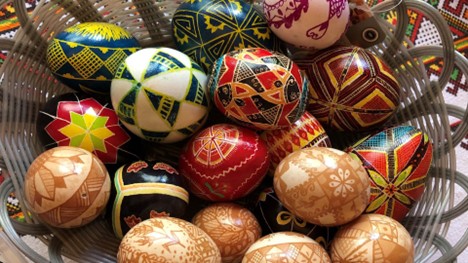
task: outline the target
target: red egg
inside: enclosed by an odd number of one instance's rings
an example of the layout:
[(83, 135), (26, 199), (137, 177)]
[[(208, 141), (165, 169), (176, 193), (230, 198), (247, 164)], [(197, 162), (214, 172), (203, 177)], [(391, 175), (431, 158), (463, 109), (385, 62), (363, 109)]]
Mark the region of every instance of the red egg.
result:
[(270, 164), (270, 160), (267, 147), (264, 141), (253, 131), (246, 128), (228, 124), (217, 124), (204, 129), (191, 139), (183, 150), (179, 162), (179, 170), (182, 175), (186, 177), (190, 187), (191, 192), (202, 199), (216, 201), (230, 201), (245, 196), (254, 190), (260, 183), (266, 174)]
[(306, 111), (297, 122), (286, 128), (275, 130), (267, 130), (262, 133), (261, 138), (267, 143), (271, 160), (270, 173), (272, 175), (281, 160), (294, 151), (312, 146), (331, 147), (331, 142), (323, 127), (313, 115)]
[(324, 126), (340, 131), (361, 131), (374, 129), (387, 121), (394, 113), (400, 102), (400, 86), (389, 66), (381, 59), (364, 49), (357, 47), (340, 46), (330, 48), (314, 53), (312, 57), (304, 57), (294, 61), (305, 71), (310, 81), (308, 111), (316, 117)]
[(243, 255), (251, 245), (261, 237), (262, 230), (255, 216), (248, 209), (233, 203), (216, 203), (203, 209), (196, 214), (192, 220), (193, 224), (197, 226), (204, 231), (211, 237), (218, 247), (220, 251), (223, 263), (232, 263), (241, 262)]

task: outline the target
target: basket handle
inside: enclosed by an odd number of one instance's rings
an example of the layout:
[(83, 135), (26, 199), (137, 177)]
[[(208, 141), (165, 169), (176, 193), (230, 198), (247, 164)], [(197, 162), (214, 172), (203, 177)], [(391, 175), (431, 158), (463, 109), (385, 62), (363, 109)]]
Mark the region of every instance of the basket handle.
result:
[(30, 248), (20, 237), (14, 228), (10, 218), (9, 219), (8, 213), (6, 209), (7, 199), (10, 193), (14, 191), (14, 187), (10, 178), (7, 178), (0, 186), (0, 222), (1, 226), (5, 229), (5, 233), (13, 244), (19, 249), (20, 249), (23, 254), (27, 256), (32, 260), (37, 263), (47, 263), (50, 261), (40, 255), (35, 251)]

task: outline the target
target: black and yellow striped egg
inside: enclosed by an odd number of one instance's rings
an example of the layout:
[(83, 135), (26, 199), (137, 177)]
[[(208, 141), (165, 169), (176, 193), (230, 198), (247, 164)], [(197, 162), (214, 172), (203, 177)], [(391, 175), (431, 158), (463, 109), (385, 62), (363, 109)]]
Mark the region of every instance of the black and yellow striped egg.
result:
[(113, 229), (116, 236), (121, 238), (134, 226), (140, 222), (153, 217), (168, 216), (182, 218), (185, 214), (189, 199), (189, 193), (185, 185), (185, 180), (174, 167), (162, 162), (158, 162), (136, 161), (122, 166), (116, 171), (114, 179), (113, 192), (114, 200), (111, 215)]
[(113, 24), (104, 22), (86, 22), (69, 27), (56, 35), (49, 44), (46, 56), (47, 65), (55, 77), (61, 82), (71, 88), (78, 91), (83, 91), (92, 95), (107, 95), (110, 90), (110, 84), (119, 65), (127, 56), (142, 48), (139, 43), (128, 31), (123, 28)]

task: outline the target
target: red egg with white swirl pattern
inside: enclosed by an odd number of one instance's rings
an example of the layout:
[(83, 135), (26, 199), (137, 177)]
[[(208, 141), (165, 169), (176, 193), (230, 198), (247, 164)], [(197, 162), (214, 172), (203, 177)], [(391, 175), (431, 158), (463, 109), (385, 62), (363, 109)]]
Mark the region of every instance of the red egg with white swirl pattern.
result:
[(264, 141), (252, 130), (234, 125), (226, 124), (216, 124), (206, 128), (193, 137), (184, 148), (179, 159), (179, 170), (181, 174), (187, 178), (191, 192), (202, 199), (214, 201), (228, 201), (237, 199), (245, 196), (250, 193), (259, 185), (266, 174), (270, 164), (270, 160), (267, 147)]

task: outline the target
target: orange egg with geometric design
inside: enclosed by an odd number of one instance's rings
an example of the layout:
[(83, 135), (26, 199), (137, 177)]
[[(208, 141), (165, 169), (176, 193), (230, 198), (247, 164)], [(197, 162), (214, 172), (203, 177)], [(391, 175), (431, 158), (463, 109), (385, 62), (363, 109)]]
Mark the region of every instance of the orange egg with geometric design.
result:
[(30, 211), (37, 215), (39, 219), (50, 226), (62, 228), (70, 228), (82, 226), (89, 223), (99, 216), (105, 208), (109, 198), (111, 184), (109, 175), (103, 163), (94, 155), (88, 151), (77, 147), (61, 146), (46, 151), (37, 157), (30, 166), (25, 177), (24, 188), (26, 202)]

